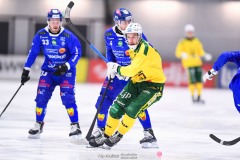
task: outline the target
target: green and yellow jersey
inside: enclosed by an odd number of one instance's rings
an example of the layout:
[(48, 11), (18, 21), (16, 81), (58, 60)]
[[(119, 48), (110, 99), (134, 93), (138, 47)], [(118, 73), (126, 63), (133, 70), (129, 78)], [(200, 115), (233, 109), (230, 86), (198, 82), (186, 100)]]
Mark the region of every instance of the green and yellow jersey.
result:
[(134, 82), (133, 83), (146, 81), (156, 83), (165, 83), (166, 79), (162, 67), (162, 62), (160, 54), (151, 46), (146, 41), (142, 39), (139, 44), (137, 48), (135, 50), (131, 50), (131, 49), (126, 52), (130, 56), (131, 60), (131, 64), (127, 66), (124, 66), (118, 67), (118, 73), (123, 76), (129, 77), (133, 77), (130, 79)]
[[(198, 38), (194, 37), (194, 38), (190, 40), (185, 38), (179, 41), (179, 42), (176, 48), (176, 53), (175, 53), (177, 58), (181, 59), (182, 64), (184, 68), (195, 67), (201, 66), (202, 64), (202, 62), (201, 57), (204, 56), (204, 50), (202, 46), (202, 44)], [(186, 58), (182, 58), (182, 53), (186, 53)]]

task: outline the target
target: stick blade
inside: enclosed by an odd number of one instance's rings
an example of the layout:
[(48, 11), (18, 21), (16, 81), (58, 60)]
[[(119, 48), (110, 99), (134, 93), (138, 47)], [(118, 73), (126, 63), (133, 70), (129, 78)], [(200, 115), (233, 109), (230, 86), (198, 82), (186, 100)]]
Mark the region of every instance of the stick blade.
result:
[(70, 1), (67, 7), (71, 9), (74, 5), (74, 2), (72, 1)]
[(211, 138), (215, 141), (219, 143), (222, 141), (214, 135), (212, 134), (209, 135), (210, 137)]
[(70, 20), (70, 14), (71, 10), (74, 5), (74, 4), (71, 0), (71, 3), (70, 1), (67, 7), (66, 6), (65, 15), (65, 21), (68, 23)]

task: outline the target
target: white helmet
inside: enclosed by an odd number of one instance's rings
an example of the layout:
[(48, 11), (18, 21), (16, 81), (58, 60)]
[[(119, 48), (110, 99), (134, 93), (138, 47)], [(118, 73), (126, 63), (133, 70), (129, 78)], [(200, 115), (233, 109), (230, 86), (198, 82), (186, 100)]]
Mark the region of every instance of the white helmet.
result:
[(187, 24), (186, 26), (185, 24), (184, 31), (187, 32), (195, 32), (195, 29), (193, 25), (191, 24)]
[(142, 35), (142, 28), (140, 24), (138, 23), (131, 23), (126, 27), (125, 32), (125, 34), (130, 33), (138, 33), (138, 35)]
[[(130, 23), (126, 28), (124, 33), (127, 41), (127, 34), (130, 33), (137, 33), (139, 37), (139, 39), (138, 43), (139, 43), (142, 37), (142, 33), (143, 33), (141, 25), (138, 23)], [(129, 47), (134, 50), (134, 48), (135, 50), (138, 44), (132, 45), (130, 45), (128, 44)]]

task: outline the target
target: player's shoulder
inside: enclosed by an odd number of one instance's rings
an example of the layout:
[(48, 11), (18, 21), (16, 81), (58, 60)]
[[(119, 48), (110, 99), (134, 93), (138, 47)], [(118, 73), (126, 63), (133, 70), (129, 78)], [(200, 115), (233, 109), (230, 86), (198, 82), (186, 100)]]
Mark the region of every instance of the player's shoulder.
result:
[(143, 51), (143, 54), (146, 55), (147, 55), (147, 54), (149, 50), (150, 47), (151, 49), (151, 47), (147, 41), (143, 39), (142, 38), (138, 46), (135, 50), (137, 52)]
[(194, 37), (194, 40), (201, 43), (200, 39), (198, 37)]
[(75, 37), (75, 35), (69, 30), (65, 28), (64, 27), (62, 33), (64, 37), (70, 38), (71, 37)]
[(109, 28), (106, 30), (104, 35), (106, 36), (104, 37), (109, 37), (113, 35), (114, 35), (114, 31), (112, 26), (111, 28)]
[(41, 28), (43, 29), (38, 30), (36, 34), (40, 36), (43, 35), (47, 35), (48, 33), (45, 28)]

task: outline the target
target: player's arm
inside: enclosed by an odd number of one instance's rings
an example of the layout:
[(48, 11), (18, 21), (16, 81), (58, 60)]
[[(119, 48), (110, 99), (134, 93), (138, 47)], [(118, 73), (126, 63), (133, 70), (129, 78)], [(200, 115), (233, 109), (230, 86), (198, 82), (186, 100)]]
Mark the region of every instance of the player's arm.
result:
[[(146, 58), (146, 55), (145, 55), (141, 53), (137, 53), (136, 57), (132, 60), (131, 64), (127, 66), (119, 66), (117, 70), (117, 73), (123, 76), (127, 77), (131, 77), (135, 76), (138, 72), (142, 70), (143, 65), (142, 64)], [(131, 54), (135, 54), (133, 52), (135, 51), (131, 50), (128, 50), (133, 53), (129, 53)]]
[(31, 49), (29, 51), (28, 57), (25, 63), (21, 77), (21, 84), (24, 85), (30, 78), (29, 74), (31, 66), (32, 66), (36, 59), (36, 58), (40, 52), (41, 48), (41, 44), (42, 45), (39, 37), (37, 33), (33, 39)]
[(184, 55), (182, 47), (183, 43), (183, 42), (184, 41), (180, 40), (177, 45), (175, 53), (176, 58), (181, 59), (186, 57), (183, 56), (186, 56), (186, 52)]
[(69, 60), (68, 61), (67, 63), (66, 61), (66, 65), (70, 65), (68, 67), (68, 69), (72, 69), (70, 68), (75, 67), (78, 62), (79, 58), (80, 60), (81, 54), (81, 46), (80, 42), (77, 38), (77, 37), (72, 34), (71, 36), (72, 36), (71, 40), (68, 45), (69, 46), (69, 50), (71, 55)]
[(41, 48), (41, 44), (42, 46), (40, 39), (38, 35), (38, 32), (33, 39), (32, 41), (32, 45), (30, 51), (29, 49), (29, 53), (26, 61), (24, 67), (24, 69), (29, 70), (30, 70), (31, 66), (32, 66), (36, 59), (36, 58), (40, 52)]
[(109, 40), (107, 39), (107, 35), (106, 34), (108, 33), (105, 33), (105, 43), (106, 53), (106, 57), (109, 63), (110, 62), (116, 62), (116, 60), (114, 54), (113, 54), (111, 46)]
[(203, 79), (204, 81), (208, 80), (212, 80), (212, 79), (216, 74), (217, 76), (218, 71), (228, 62), (232, 62), (237, 64), (237, 61), (240, 61), (240, 51), (228, 51), (230, 52), (225, 52), (221, 53), (221, 54), (215, 62), (211, 70), (209, 70), (203, 77)]

